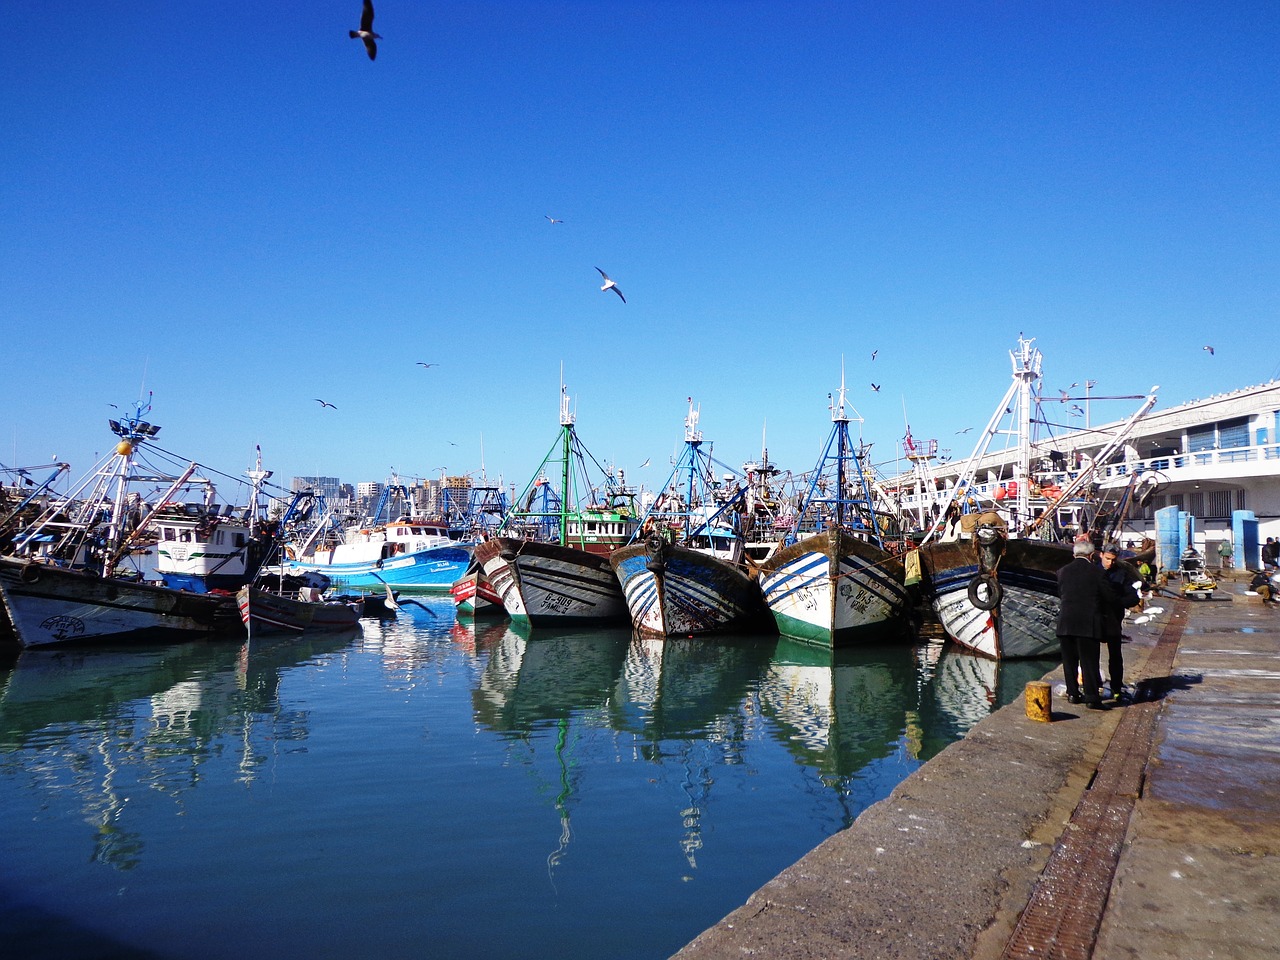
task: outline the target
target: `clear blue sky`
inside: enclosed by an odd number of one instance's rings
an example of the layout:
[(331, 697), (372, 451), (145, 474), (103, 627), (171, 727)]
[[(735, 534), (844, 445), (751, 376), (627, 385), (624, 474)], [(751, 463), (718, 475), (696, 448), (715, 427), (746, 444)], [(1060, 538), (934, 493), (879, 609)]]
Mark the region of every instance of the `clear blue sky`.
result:
[[(681, 437), (686, 396), (694, 396), (716, 458), (734, 464), (758, 454), (763, 428), (773, 460), (796, 472), (811, 468), (830, 425), (826, 394), (838, 388), (842, 355), (851, 398), (877, 459), (890, 458), (905, 425), (964, 456), (1009, 382), (1008, 351), (1022, 330), (1044, 351), (1047, 391), (1092, 377), (1099, 393), (1136, 394), (1159, 382), (1162, 408), (1280, 375), (1280, 3), (812, 2), (377, 2), (378, 61), (346, 33), (359, 22), (359, 0), (263, 3), (5, 3), (9, 37), (0, 66), (0, 314), (5, 346), (0, 463), (37, 464), (55, 453), (80, 473), (113, 441), (104, 420), (151, 390), (161, 446), (234, 474), (249, 466), (256, 443), (278, 478), (319, 473), (351, 481), (478, 471), (482, 445), (488, 473), (522, 485), (556, 435), (561, 364), (586, 446), (652, 487)], [(598, 265), (616, 279), (628, 302), (599, 289)], [(1094, 413), (1094, 421), (1128, 414), (1128, 403)]]

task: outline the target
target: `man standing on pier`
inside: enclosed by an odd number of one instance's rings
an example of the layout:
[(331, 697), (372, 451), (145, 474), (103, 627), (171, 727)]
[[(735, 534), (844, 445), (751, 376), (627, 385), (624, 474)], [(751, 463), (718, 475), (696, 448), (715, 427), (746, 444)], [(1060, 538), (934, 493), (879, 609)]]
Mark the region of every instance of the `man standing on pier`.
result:
[(1061, 651), (1068, 701), (1073, 704), (1084, 703), (1091, 709), (1103, 709), (1100, 691), (1099, 639), (1102, 633), (1102, 619), (1108, 588), (1101, 571), (1090, 559), (1094, 551), (1094, 544), (1086, 538), (1074, 543), (1072, 560), (1057, 571), (1061, 604), (1056, 631)]
[(1137, 572), (1126, 562), (1117, 558), (1118, 548), (1115, 543), (1106, 543), (1100, 551), (1101, 568), (1107, 584), (1102, 620), (1102, 640), (1106, 643), (1108, 658), (1108, 674), (1112, 698), (1117, 703), (1128, 703), (1132, 700), (1124, 689), (1123, 676), (1123, 621), (1126, 610), (1138, 603), (1140, 598), (1133, 584), (1139, 579)]

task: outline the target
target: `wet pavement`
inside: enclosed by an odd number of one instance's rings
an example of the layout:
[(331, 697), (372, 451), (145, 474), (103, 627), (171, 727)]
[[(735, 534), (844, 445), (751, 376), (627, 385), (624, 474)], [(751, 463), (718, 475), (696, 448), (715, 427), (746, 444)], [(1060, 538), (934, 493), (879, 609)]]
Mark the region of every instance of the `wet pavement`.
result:
[(1223, 579), (1212, 601), (1156, 597), (1142, 618), (1126, 620), (1126, 675), (1140, 690), (1135, 704), (1097, 712), (1067, 703), (1055, 673), (1052, 723), (1029, 720), (1020, 701), (998, 711), (907, 779), (888, 797), (754, 894), (747, 903), (678, 952), (679, 960), (719, 960), (730, 957), (1000, 960), (1015, 957), (1267, 960), (1280, 954), (1280, 610), (1245, 594), (1245, 579)]

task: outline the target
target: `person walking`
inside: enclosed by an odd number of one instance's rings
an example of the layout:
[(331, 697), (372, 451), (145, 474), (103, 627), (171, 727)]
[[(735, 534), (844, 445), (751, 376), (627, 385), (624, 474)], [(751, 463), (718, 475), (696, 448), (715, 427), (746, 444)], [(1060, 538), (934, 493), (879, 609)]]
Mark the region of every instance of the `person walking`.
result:
[(1093, 543), (1086, 539), (1074, 543), (1072, 560), (1057, 571), (1060, 608), (1056, 629), (1063, 665), (1068, 701), (1073, 704), (1084, 703), (1091, 709), (1103, 709), (1100, 691), (1099, 641), (1103, 611), (1108, 589), (1101, 570), (1090, 559), (1094, 551)]
[(1137, 571), (1125, 561), (1118, 559), (1118, 547), (1113, 543), (1106, 543), (1099, 553), (1100, 565), (1107, 587), (1103, 605), (1101, 638), (1107, 648), (1107, 670), (1112, 701), (1119, 704), (1132, 703), (1132, 696), (1124, 689), (1123, 638), (1123, 622), (1125, 611), (1139, 603), (1140, 597), (1134, 584), (1140, 580)]
[(1234, 549), (1230, 540), (1222, 540), (1218, 547), (1218, 552), (1220, 560), (1220, 569), (1225, 570), (1230, 570), (1233, 566), (1233, 557)]

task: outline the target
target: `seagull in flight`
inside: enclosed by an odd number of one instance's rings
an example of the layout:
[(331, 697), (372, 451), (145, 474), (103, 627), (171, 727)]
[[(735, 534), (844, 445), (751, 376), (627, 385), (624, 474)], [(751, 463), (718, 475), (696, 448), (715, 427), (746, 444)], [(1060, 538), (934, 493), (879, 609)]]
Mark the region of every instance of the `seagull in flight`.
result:
[(872, 351), (871, 355), (871, 359), (872, 363), (875, 360), (878, 353), (878, 349)]
[(322, 409), (328, 407), (336, 410), (337, 409), (335, 405), (319, 398), (314, 398), (316, 402), (321, 403)]
[(874, 392), (879, 392), (882, 386), (875, 384), (873, 381), (870, 385)]
[(430, 363), (419, 361), (417, 365), (427, 368), (434, 367), (440, 364), (434, 362)]
[(601, 288), (604, 291), (612, 289), (625, 304), (625, 297), (614, 281), (602, 270), (598, 267), (595, 267), (605, 281)]
[(1073, 415), (1079, 416), (1083, 416), (1084, 412), (1080, 406), (1076, 404), (1072, 404), (1070, 411)]
[(646, 458), (646, 460), (640, 465), (638, 469), (640, 469), (650, 466), (650, 458)]
[(1215, 354), (1214, 348), (1209, 345), (1205, 345), (1202, 349), (1206, 351), (1211, 355)]
[(363, 6), (359, 30), (349, 30), (349, 38), (360, 38), (363, 42), (369, 58), (372, 61), (376, 59), (377, 51), (376, 41), (382, 37), (373, 31), (374, 8), (371, 0), (363, 0)]
[(1070, 398), (1068, 392), (1065, 390), (1060, 390), (1060, 403), (1066, 403)]
[(956, 432), (957, 435), (961, 435), (970, 432), (973, 428), (970, 426)]
[(544, 218), (548, 220), (552, 224), (559, 224), (564, 223), (564, 220), (562, 219), (555, 218), (549, 215), (544, 215)]

